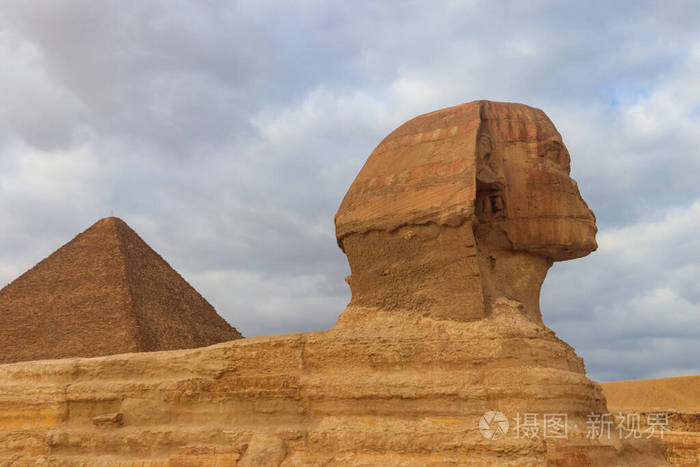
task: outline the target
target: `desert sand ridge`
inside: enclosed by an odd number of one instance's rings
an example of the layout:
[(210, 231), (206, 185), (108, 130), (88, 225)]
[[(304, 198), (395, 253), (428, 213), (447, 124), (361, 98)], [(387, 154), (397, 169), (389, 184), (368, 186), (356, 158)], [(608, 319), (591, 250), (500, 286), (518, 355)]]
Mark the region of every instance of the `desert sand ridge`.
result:
[(16, 279), (0, 291), (0, 363), (28, 360), (74, 357), (89, 357), (122, 353), (199, 347), (242, 337), (239, 333), (217, 314), (213, 307), (153, 250), (121, 219), (110, 217), (100, 220)]
[(700, 376), (686, 376), (680, 377), (620, 381), (601, 383), (603, 389), (608, 402), (608, 408), (613, 411), (632, 412), (643, 412), (662, 411), (700, 414)]

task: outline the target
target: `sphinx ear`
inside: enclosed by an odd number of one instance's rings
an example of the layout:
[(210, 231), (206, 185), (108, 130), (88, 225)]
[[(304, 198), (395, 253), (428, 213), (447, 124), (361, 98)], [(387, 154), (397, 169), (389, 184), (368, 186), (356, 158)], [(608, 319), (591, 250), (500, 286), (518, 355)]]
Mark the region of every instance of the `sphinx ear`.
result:
[(476, 154), (477, 182), (484, 184), (493, 184), (503, 180), (502, 163), (499, 158), (494, 156), (494, 149), (492, 141), (489, 135), (481, 131), (477, 137)]
[(490, 136), (484, 132), (480, 132), (477, 137), (476, 154), (476, 181), (477, 187), (475, 211), (477, 216), (480, 220), (489, 222), (501, 218), (505, 213), (505, 202), (503, 193), (505, 186), (505, 178), (503, 174), (502, 162), (501, 158), (494, 154), (494, 147)]

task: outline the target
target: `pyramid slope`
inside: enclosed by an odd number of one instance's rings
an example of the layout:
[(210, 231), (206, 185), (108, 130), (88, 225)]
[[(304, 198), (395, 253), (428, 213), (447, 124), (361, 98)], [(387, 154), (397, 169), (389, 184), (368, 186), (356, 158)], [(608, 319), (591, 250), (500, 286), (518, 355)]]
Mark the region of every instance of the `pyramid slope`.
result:
[(241, 338), (241, 334), (216, 313), (215, 309), (161, 257), (153, 250), (123, 221), (114, 219), (115, 227), (121, 239), (124, 252), (126, 275), (138, 327), (142, 351), (168, 350), (199, 347), (230, 340)]
[(42, 261), (0, 291), (0, 363), (30, 360), (99, 356), (120, 353), (198, 347), (240, 338), (240, 334), (216, 313), (213, 307), (202, 297), (125, 223), (117, 218), (106, 218), (99, 221)]

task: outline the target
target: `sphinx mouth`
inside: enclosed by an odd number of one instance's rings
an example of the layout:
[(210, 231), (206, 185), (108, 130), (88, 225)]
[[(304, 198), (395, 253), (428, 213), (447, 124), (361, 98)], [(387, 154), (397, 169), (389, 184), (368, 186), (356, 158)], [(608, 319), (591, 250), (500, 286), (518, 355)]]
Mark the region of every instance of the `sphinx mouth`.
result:
[(592, 216), (581, 213), (577, 215), (551, 215), (513, 218), (508, 219), (508, 236), (515, 249), (529, 252), (548, 257), (556, 261), (560, 261), (578, 258), (585, 256), (597, 249), (596, 235), (597, 228)]
[(566, 261), (579, 258), (584, 257), (596, 250), (597, 250), (597, 242), (594, 240), (585, 244), (578, 244), (574, 245), (570, 244), (562, 245), (551, 245), (541, 248), (529, 249), (530, 252), (549, 258), (554, 261)]

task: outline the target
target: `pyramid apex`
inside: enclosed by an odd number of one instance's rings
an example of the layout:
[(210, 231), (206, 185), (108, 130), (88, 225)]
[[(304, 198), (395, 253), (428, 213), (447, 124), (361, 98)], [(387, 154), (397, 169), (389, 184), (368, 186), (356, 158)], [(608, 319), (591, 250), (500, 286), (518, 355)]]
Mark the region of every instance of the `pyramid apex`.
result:
[(98, 220), (83, 232), (84, 233), (97, 231), (98, 232), (108, 233), (111, 235), (121, 235), (126, 230), (134, 231), (127, 223), (120, 218), (112, 216), (108, 217), (105, 217)]
[(100, 219), (93, 224), (93, 226), (102, 225), (109, 225), (126, 224), (126, 222), (121, 219), (122, 218), (111, 216), (107, 217), (105, 217)]

